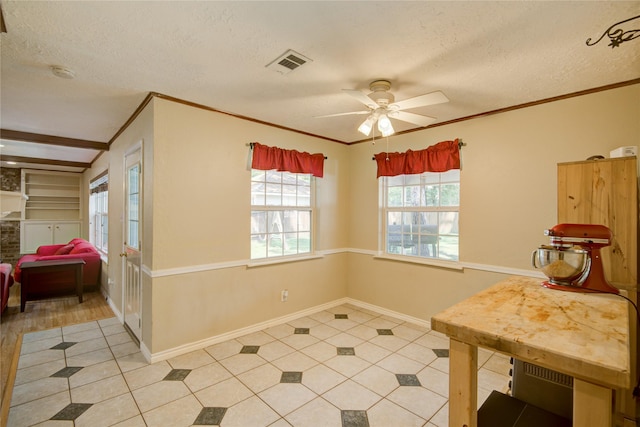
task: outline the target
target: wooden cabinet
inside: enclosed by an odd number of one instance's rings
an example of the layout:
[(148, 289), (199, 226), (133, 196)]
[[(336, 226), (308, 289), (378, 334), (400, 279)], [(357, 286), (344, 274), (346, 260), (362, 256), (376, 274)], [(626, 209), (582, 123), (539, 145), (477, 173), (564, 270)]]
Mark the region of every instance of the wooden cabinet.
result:
[(42, 245), (60, 244), (67, 243), (72, 239), (76, 237), (80, 237), (80, 222), (76, 221), (60, 221), (56, 222), (44, 221), (23, 221), (21, 229), (21, 253), (35, 253), (38, 247)]
[[(609, 159), (564, 163), (558, 164), (558, 223), (578, 223), (603, 224), (613, 231), (613, 245), (602, 249), (602, 256), (606, 279), (618, 288), (627, 290), (628, 297), (637, 304), (638, 228), (638, 183), (637, 160), (634, 156)], [(636, 419), (637, 406), (630, 390), (623, 390), (616, 394), (616, 413), (630, 420)], [(630, 345), (632, 369), (631, 373), (634, 386), (639, 371), (637, 353), (638, 333), (635, 310), (630, 307), (630, 328), (631, 340)]]
[(558, 223), (603, 224), (613, 231), (613, 245), (602, 249), (605, 274), (609, 281), (635, 287), (637, 283), (637, 228), (638, 224), (637, 173), (637, 162), (635, 157), (609, 159), (558, 164)]
[(28, 196), (22, 216), (20, 236), (20, 253), (34, 253), (39, 246), (44, 245), (66, 243), (73, 238), (80, 237), (81, 231), (82, 207), (82, 175), (77, 173), (47, 171), (23, 169), (21, 173), (22, 192)]

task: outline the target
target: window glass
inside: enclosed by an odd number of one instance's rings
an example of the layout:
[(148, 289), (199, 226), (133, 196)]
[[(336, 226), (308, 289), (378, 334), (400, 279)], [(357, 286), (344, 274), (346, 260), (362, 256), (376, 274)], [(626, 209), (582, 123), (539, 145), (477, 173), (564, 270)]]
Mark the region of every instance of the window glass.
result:
[(128, 169), (127, 202), (127, 232), (126, 241), (128, 246), (134, 249), (140, 249), (139, 244), (139, 190), (139, 177), (140, 165), (136, 164)]
[(312, 180), (310, 174), (298, 174), (286, 172), (252, 170), (251, 181), (251, 259), (269, 258), (307, 254), (311, 252), (312, 203)]
[(383, 231), (385, 252), (390, 254), (457, 261), (459, 257), (459, 230), (458, 226), (460, 198), (460, 170), (452, 170), (442, 173), (427, 173), (412, 175), (401, 175), (393, 177), (382, 177), (381, 182), (381, 190), (384, 194), (383, 203), (384, 217)]
[(108, 175), (105, 174), (91, 182), (89, 188), (90, 192), (89, 201), (89, 240), (100, 252), (108, 253)]

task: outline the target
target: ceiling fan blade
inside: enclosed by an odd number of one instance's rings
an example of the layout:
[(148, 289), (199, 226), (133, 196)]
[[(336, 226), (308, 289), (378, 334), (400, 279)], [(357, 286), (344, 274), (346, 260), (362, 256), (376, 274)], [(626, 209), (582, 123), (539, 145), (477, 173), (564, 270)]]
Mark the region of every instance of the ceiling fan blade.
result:
[(369, 114), (372, 112), (369, 110), (361, 110), (363, 111), (359, 111), (340, 113), (326, 115), (314, 116), (314, 118), (318, 118), (335, 117), (349, 115), (358, 115)]
[(449, 102), (449, 100), (441, 91), (437, 91), (431, 93), (411, 98), (391, 104), (389, 107), (394, 108), (401, 110), (414, 108), (436, 104)]
[(433, 117), (415, 114), (413, 113), (401, 111), (396, 111), (389, 114), (391, 118), (415, 124), (424, 127), (428, 126), (430, 124), (434, 123), (437, 119)]
[(343, 93), (344, 92), (350, 95), (360, 102), (365, 105), (369, 108), (373, 110), (374, 110), (379, 107), (378, 106), (375, 101), (374, 101), (365, 94), (359, 90), (343, 89)]

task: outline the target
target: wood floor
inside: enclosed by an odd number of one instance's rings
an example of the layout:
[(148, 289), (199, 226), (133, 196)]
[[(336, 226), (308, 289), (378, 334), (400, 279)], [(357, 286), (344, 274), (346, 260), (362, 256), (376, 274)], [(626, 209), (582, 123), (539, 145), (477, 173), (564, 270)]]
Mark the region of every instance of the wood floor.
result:
[(20, 313), (20, 284), (16, 283), (12, 286), (7, 308), (1, 317), (0, 326), (0, 383), (2, 394), (0, 400), (0, 425), (6, 425), (15, 370), (18, 355), (17, 350), (23, 333), (42, 330), (107, 318), (115, 316), (100, 292), (85, 293), (83, 297), (83, 303), (79, 305), (77, 296), (62, 297), (51, 299), (27, 302), (24, 313)]

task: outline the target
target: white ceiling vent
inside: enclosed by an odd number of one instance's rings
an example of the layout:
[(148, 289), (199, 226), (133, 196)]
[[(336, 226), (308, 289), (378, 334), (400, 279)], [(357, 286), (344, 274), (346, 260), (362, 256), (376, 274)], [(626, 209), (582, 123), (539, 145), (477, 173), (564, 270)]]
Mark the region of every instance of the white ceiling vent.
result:
[(312, 62), (312, 60), (292, 50), (287, 50), (284, 54), (277, 58), (266, 66), (268, 68), (276, 71), (282, 74), (287, 74), (297, 69), (303, 65), (308, 62)]

